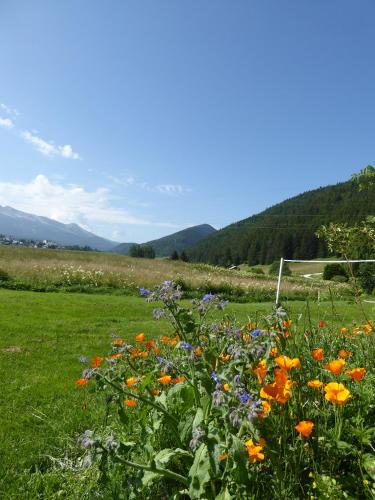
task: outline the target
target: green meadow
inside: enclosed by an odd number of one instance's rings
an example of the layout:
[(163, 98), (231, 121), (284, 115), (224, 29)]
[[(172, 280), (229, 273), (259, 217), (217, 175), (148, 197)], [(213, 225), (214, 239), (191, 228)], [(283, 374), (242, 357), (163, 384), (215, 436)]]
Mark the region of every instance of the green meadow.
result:
[[(108, 353), (112, 333), (129, 340), (143, 330), (149, 338), (171, 333), (170, 328), (165, 322), (154, 320), (152, 316), (153, 304), (147, 304), (142, 298), (134, 296), (96, 295), (68, 293), (41, 293), (0, 289), (0, 378), (1, 382), (0, 405), (0, 498), (45, 498), (45, 485), (43, 478), (58, 460), (75, 458), (80, 452), (77, 446), (77, 436), (86, 429), (99, 427), (105, 419), (104, 406), (92, 387), (76, 387), (75, 380), (80, 377), (82, 366), (79, 362), (79, 356), (83, 354), (90, 358)], [(364, 321), (363, 312), (356, 304), (344, 301), (330, 302), (312, 302), (294, 301), (284, 304), (294, 321), (300, 321), (302, 329), (307, 329), (321, 320), (327, 321), (333, 329)], [(273, 303), (230, 304), (227, 309), (243, 321), (259, 319), (272, 310)], [(365, 303), (365, 315), (371, 318), (375, 317), (375, 305)], [(50, 490), (58, 496), (60, 480), (56, 479)]]

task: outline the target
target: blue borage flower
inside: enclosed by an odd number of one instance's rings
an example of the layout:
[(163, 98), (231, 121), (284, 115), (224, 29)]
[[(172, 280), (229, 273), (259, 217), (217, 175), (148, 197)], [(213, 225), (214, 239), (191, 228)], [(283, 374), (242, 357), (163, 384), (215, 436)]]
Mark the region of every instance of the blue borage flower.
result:
[(185, 341), (181, 343), (181, 347), (184, 349), (191, 351), (193, 350), (193, 346), (188, 342)]
[(212, 379), (216, 384), (220, 384), (221, 383), (219, 378), (217, 374), (217, 372), (213, 371), (210, 375)]
[(261, 335), (262, 331), (259, 329), (257, 329), (255, 330), (250, 333), (251, 337), (259, 337), (257, 336)]
[(150, 291), (147, 289), (142, 287), (141, 289), (140, 287), (140, 292), (141, 296), (147, 297), (148, 295), (149, 297)]
[(204, 295), (202, 301), (206, 303), (211, 301), (215, 299), (217, 297), (214, 294), (210, 293)]
[(237, 397), (241, 404), (245, 404), (249, 401), (253, 399), (252, 396), (245, 391)]
[(83, 364), (87, 364), (88, 362), (88, 358), (86, 356), (82, 355), (79, 358), (79, 362)]

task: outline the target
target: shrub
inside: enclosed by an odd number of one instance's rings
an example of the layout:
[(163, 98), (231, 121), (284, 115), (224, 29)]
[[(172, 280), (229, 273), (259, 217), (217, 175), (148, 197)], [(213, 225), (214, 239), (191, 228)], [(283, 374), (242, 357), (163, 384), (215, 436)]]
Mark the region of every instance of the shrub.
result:
[(0, 270), (0, 281), (8, 281), (10, 280), (10, 276), (9, 275), (5, 270), (1, 269)]
[(324, 268), (323, 275), (323, 279), (326, 280), (331, 280), (335, 276), (344, 276), (348, 279), (348, 274), (346, 269), (345, 269), (343, 265), (337, 263), (333, 263), (331, 264), (327, 264)]
[(263, 269), (259, 267), (251, 267), (249, 270), (250, 272), (254, 274), (263, 275), (265, 274)]
[[(271, 265), (268, 271), (268, 274), (277, 276), (279, 273), (280, 261), (274, 261)], [(284, 262), (283, 265), (282, 275), (285, 276), (291, 276), (292, 272), (287, 262)]]
[(375, 288), (375, 263), (364, 263), (359, 266), (358, 278), (361, 286), (367, 293), (371, 294)]
[(333, 281), (339, 283), (344, 283), (348, 281), (348, 277), (343, 275), (335, 275), (331, 277), (331, 281)]

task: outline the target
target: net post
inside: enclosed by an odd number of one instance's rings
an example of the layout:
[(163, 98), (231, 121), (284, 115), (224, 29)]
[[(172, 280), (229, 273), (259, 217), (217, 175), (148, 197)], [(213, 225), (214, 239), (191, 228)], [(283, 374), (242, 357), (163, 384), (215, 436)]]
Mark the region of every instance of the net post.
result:
[(282, 273), (284, 261), (283, 257), (282, 259), (281, 257), (280, 262), (277, 287), (275, 304), (278, 305), (279, 301), (280, 290), (281, 284)]

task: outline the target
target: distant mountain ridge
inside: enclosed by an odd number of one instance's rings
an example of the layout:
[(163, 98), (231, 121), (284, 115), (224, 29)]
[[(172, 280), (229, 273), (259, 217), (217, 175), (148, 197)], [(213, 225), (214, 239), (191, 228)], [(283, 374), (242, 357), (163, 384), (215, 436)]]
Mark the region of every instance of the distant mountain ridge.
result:
[[(155, 252), (156, 257), (169, 257), (175, 250), (179, 253), (188, 248), (207, 236), (216, 232), (216, 229), (208, 224), (203, 224), (195, 226), (177, 232), (167, 236), (154, 240), (146, 242), (145, 244), (152, 246)], [(123, 243), (112, 249), (113, 252), (128, 255), (132, 243)]]
[(353, 224), (362, 220), (368, 215), (375, 215), (375, 193), (373, 189), (359, 191), (358, 184), (352, 181), (348, 181), (334, 185), (323, 187), (300, 194), (275, 205), (258, 214), (232, 224), (201, 240), (188, 250), (188, 258), (193, 261), (210, 263), (216, 265), (227, 265), (245, 262), (251, 265), (262, 264), (268, 264), (282, 257), (292, 259), (309, 259), (328, 256), (328, 250), (322, 240), (318, 239), (315, 235), (316, 230), (322, 225), (331, 222), (345, 222)]
[(64, 224), (43, 216), (39, 216), (17, 210), (8, 206), (0, 206), (0, 233), (21, 239), (40, 240), (49, 240), (61, 245), (72, 246), (76, 245), (81, 247), (88, 246), (94, 249), (105, 251), (111, 250), (118, 243), (104, 238), (85, 230), (76, 224)]

